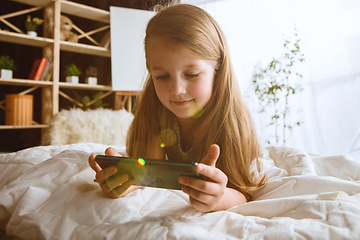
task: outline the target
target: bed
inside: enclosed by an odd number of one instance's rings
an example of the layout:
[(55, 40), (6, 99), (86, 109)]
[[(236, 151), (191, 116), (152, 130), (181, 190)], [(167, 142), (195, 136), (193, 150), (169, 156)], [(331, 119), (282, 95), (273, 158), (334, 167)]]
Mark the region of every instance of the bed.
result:
[[(269, 177), (269, 182), (265, 188), (255, 196), (254, 201), (223, 211), (206, 213), (199, 212), (190, 206), (187, 195), (180, 191), (151, 188), (139, 189), (120, 199), (110, 199), (103, 194), (97, 184), (93, 182), (95, 173), (88, 167), (87, 158), (91, 152), (102, 154), (108, 146), (96, 143), (77, 143), (66, 145), (34, 147), (13, 153), (0, 155), (0, 239), (177, 239), (332, 239), (360, 239), (360, 162), (346, 155), (340, 156), (324, 156), (312, 155), (295, 148), (270, 146), (263, 149), (264, 154), (263, 161), (264, 168)], [(124, 152), (125, 148), (121, 146), (112, 146), (120, 152)]]

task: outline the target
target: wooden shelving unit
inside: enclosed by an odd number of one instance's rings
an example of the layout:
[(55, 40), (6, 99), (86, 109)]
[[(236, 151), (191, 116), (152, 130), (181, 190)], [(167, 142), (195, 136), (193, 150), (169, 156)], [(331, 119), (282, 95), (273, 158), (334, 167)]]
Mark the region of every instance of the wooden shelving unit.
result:
[(21, 126), (5, 125), (0, 125), (0, 130), (9, 129), (24, 129), (41, 128), (47, 128), (50, 126), (46, 124), (32, 124), (34, 125), (26, 126)]
[[(4, 18), (10, 16), (10, 17), (28, 13), (43, 8), (53, 8), (53, 17), (49, 20), (53, 22), (54, 29), (49, 32), (53, 32), (53, 36), (49, 37), (31, 37), (24, 33), (19, 29), (14, 26), (14, 31), (8, 31), (0, 30), (0, 42), (9, 42), (15, 44), (30, 46), (34, 47), (51, 49), (52, 53), (51, 59), (52, 65), (52, 75), (50, 81), (37, 81), (25, 79), (0, 79), (0, 85), (24, 86), (29, 88), (28, 92), (41, 88), (43, 92), (42, 107), (42, 124), (37, 123), (27, 126), (20, 126), (0, 125), (0, 129), (19, 129), (42, 128), (48, 128), (49, 119), (59, 111), (59, 97), (62, 96), (68, 98), (60, 89), (88, 90), (101, 91), (105, 91), (104, 97), (108, 95), (113, 91), (111, 85), (98, 85), (94, 86), (85, 84), (73, 84), (60, 82), (60, 52), (63, 51), (102, 57), (111, 58), (111, 51), (107, 48), (102, 47), (95, 45), (60, 41), (60, 18), (61, 14), (71, 15), (107, 24), (110, 24), (110, 12), (81, 4), (65, 0), (11, 0), (24, 4), (29, 5), (29, 9), (25, 9), (18, 12), (8, 14)], [(82, 36), (91, 39), (90, 35), (97, 32), (105, 30), (110, 28), (110, 26), (106, 26), (88, 33), (81, 32)], [(0, 101), (0, 109), (4, 101)]]
[(24, 34), (0, 30), (0, 41), (8, 42), (16, 44), (26, 45), (36, 47), (40, 47), (42, 48), (53, 45), (54, 41), (53, 39), (41, 37), (31, 37), (26, 34)]
[(85, 44), (68, 42), (64, 41), (60, 41), (60, 50), (65, 51), (77, 53), (92, 55), (96, 56), (107, 57), (111, 58), (111, 52), (109, 49), (101, 47), (89, 45)]
[(37, 81), (26, 79), (4, 79), (0, 78), (0, 84), (3, 85), (23, 86), (48, 86), (48, 87), (52, 86), (52, 82), (44, 81)]

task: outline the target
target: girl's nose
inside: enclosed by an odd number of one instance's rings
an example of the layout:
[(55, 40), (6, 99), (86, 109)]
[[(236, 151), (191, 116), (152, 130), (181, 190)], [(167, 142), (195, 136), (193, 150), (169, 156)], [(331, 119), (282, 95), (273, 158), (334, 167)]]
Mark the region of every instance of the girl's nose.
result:
[(171, 84), (171, 94), (174, 95), (178, 95), (185, 94), (186, 92), (186, 84), (185, 80), (180, 77), (176, 77), (172, 79)]

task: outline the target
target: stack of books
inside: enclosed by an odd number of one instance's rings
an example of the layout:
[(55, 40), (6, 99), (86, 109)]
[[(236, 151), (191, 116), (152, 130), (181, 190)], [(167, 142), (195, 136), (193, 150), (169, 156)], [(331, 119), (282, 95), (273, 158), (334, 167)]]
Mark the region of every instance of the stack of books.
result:
[(50, 63), (47, 58), (42, 58), (35, 61), (30, 72), (28, 79), (39, 81), (41, 80), (41, 81), (45, 80), (50, 68)]

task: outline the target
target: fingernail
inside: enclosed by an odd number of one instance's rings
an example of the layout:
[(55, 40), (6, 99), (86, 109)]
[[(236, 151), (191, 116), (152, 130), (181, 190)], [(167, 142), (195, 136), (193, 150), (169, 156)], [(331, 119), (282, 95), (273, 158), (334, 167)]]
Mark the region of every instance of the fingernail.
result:
[(197, 169), (198, 171), (202, 171), (203, 170), (203, 166), (199, 164), (197, 167)]
[(122, 178), (122, 181), (127, 181), (128, 179), (128, 175), (127, 174), (123, 174), (121, 178)]
[(110, 173), (113, 174), (117, 172), (117, 168), (115, 167), (111, 167), (110, 169)]

